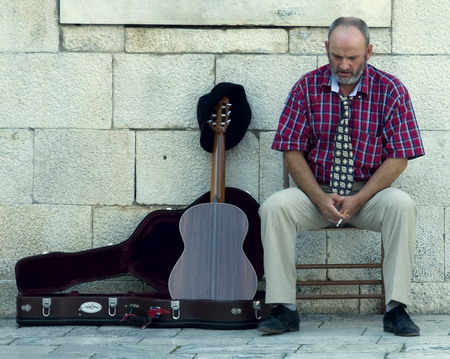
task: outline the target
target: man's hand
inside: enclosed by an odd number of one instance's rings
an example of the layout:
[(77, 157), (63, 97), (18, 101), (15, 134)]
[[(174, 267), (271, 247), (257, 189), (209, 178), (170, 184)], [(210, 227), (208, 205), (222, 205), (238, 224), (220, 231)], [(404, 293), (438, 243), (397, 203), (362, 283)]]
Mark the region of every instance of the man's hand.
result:
[(333, 223), (337, 223), (341, 219), (345, 220), (346, 216), (343, 215), (343, 211), (340, 211), (344, 202), (347, 197), (340, 196), (334, 193), (329, 194), (324, 192), (320, 199), (316, 203), (322, 215), (329, 221)]
[(364, 205), (366, 202), (361, 200), (357, 194), (356, 195), (341, 197), (344, 199), (343, 200), (339, 209), (339, 213), (344, 217), (342, 223), (344, 224), (350, 221), (360, 210)]

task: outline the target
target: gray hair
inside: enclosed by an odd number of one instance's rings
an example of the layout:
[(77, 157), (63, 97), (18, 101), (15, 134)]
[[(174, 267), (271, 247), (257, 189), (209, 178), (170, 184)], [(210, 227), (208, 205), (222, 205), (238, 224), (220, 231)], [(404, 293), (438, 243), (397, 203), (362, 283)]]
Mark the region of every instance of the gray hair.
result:
[(340, 26), (351, 27), (355, 27), (361, 32), (365, 39), (366, 43), (366, 45), (369, 45), (370, 41), (370, 34), (369, 29), (366, 23), (362, 20), (358, 18), (354, 17), (340, 17), (333, 21), (329, 28), (328, 35), (328, 40), (329, 40), (332, 33), (336, 28)]

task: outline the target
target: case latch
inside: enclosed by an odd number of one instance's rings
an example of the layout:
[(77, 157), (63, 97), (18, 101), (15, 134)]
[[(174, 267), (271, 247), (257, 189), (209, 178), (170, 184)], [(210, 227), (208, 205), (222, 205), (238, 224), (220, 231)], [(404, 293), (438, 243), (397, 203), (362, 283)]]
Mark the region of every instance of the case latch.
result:
[(173, 319), (176, 320), (180, 318), (180, 302), (178, 301), (171, 301), (172, 315)]
[(255, 313), (255, 315), (256, 319), (260, 320), (261, 318), (261, 305), (260, 301), (253, 301), (253, 306)]
[(48, 317), (50, 315), (51, 299), (52, 298), (43, 298), (42, 301), (42, 312), (43, 316)]
[(117, 298), (109, 298), (108, 305), (108, 314), (111, 316), (115, 316), (116, 314), (117, 308)]

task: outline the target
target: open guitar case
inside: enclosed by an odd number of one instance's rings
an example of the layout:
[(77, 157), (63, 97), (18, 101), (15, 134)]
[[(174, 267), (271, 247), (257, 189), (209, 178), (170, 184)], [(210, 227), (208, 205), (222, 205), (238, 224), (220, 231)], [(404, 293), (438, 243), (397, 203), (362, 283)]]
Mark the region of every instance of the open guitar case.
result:
[[(44, 325), (134, 325), (153, 328), (189, 327), (217, 329), (246, 329), (255, 328), (261, 320), (269, 314), (271, 306), (264, 303), (264, 292), (258, 290), (253, 299), (233, 300), (218, 300), (184, 299), (172, 298), (168, 290), (168, 283), (171, 272), (183, 252), (184, 244), (179, 228), (180, 219), (184, 212), (193, 206), (209, 202), (211, 193), (206, 193), (184, 210), (160, 210), (149, 213), (140, 223), (130, 238), (119, 244), (74, 253), (56, 252), (23, 258), (16, 263), (15, 270), (18, 292), (16, 321), (19, 326)], [(263, 252), (260, 235), (260, 219), (258, 213), (259, 205), (251, 195), (237, 188), (225, 187), (225, 202), (238, 207), (244, 212), (248, 220), (248, 230), (243, 243), (243, 250), (255, 270), (258, 280), (263, 276)], [(137, 277), (150, 285), (155, 291), (139, 293), (135, 292), (103, 294), (84, 294), (69, 289), (77, 284), (123, 276), (128, 275)], [(202, 147), (207, 146), (205, 139), (202, 132)]]
[[(143, 219), (130, 238), (120, 244), (72, 253), (57, 252), (23, 258), (17, 262), (15, 269), (18, 291), (16, 320), (18, 325), (86, 325), (127, 324), (147, 325), (151, 327), (188, 327), (226, 329), (243, 329), (256, 327), (261, 317), (266, 317), (270, 309), (264, 302), (264, 292), (257, 292), (253, 300), (222, 301), (202, 300), (180, 300), (170, 297), (168, 290), (168, 279), (173, 267), (183, 251), (184, 245), (177, 225), (185, 210), (158, 210), (150, 213)], [(263, 273), (262, 258), (262, 249), (260, 239), (260, 220), (257, 212), (259, 205), (248, 193), (235, 188), (226, 188), (227, 202), (241, 208), (246, 214), (249, 221), (249, 230), (244, 242), (244, 251), (260, 279)], [(64, 290), (76, 284), (120, 276), (125, 274), (132, 275), (141, 279), (153, 287), (155, 291), (143, 293), (84, 294), (75, 291), (60, 293)], [(191, 206), (209, 201), (209, 192), (194, 202)]]

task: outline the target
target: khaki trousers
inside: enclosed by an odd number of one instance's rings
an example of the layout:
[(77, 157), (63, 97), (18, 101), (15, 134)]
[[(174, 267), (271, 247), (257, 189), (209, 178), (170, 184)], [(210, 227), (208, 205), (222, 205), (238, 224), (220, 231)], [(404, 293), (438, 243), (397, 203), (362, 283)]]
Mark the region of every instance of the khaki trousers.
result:
[[(318, 209), (312, 202), (300, 189), (292, 187), (275, 193), (268, 198), (261, 206), (259, 212), (261, 219), (262, 242), (264, 249), (264, 265), (266, 281), (266, 303), (296, 303), (296, 284), (295, 253), (297, 233), (305, 231), (322, 228), (333, 225), (323, 217)], [(407, 194), (396, 188), (388, 188), (381, 191), (368, 201), (356, 216), (351, 219), (350, 224), (356, 227), (381, 233), (385, 254), (383, 269), (386, 298), (386, 304), (393, 300), (407, 304), (411, 285), (412, 263), (416, 239), (416, 221), (417, 209), (413, 201)]]

